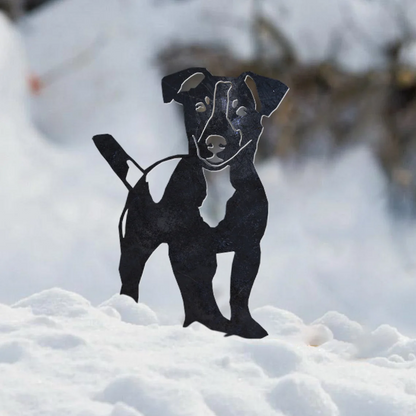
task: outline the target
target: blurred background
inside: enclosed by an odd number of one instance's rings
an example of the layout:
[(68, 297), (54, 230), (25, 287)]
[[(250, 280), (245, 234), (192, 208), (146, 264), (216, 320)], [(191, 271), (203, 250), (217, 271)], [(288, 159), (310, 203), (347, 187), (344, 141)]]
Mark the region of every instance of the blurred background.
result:
[[(170, 155), (187, 151), (180, 105), (163, 105), (160, 83), (162, 76), (192, 66), (205, 66), (213, 75), (236, 76), (247, 70), (282, 81), (291, 88), (279, 110), (263, 122), (265, 126), (255, 161), (270, 201), (269, 224), (262, 245), (262, 264), (251, 298), (252, 308), (268, 304), (294, 312), (309, 323), (329, 310), (336, 310), (369, 326), (390, 323), (411, 335), (416, 333), (416, 3), (411, 0), (227, 0), (100, 0), (0, 0), (0, 132), (3, 145), (0, 160), (0, 265), (0, 302), (10, 303), (53, 285), (76, 291), (97, 305), (119, 290), (117, 225), (126, 195), (125, 189), (91, 143), (92, 135), (110, 132), (142, 167)], [(167, 247), (161, 246), (148, 263), (141, 287), (141, 300), (173, 322), (181, 322), (181, 301), (167, 257)], [(220, 307), (227, 313), (231, 255), (221, 255), (215, 285)], [(212, 183), (214, 196), (222, 193), (221, 183)], [(219, 215), (215, 203), (207, 208), (213, 218)]]

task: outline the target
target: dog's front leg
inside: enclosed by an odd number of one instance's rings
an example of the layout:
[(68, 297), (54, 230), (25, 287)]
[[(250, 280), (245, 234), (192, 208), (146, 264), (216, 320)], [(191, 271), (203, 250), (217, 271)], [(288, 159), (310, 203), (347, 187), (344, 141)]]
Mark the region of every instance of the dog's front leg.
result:
[(185, 317), (184, 328), (193, 322), (197, 321), (213, 330), (228, 333), (229, 329), (229, 322), (221, 313), (219, 309), (214, 295), (212, 282), (217, 268), (216, 254), (213, 246), (210, 242), (210, 236), (211, 230), (207, 225), (201, 222), (200, 227), (194, 226), (193, 233), (188, 234), (181, 239), (179, 236), (169, 244), (169, 255), (173, 271), (179, 287), (183, 300), (185, 312)]
[(232, 268), (231, 278), (230, 301), (232, 334), (238, 335), (247, 338), (262, 338), (268, 335), (266, 331), (252, 318), (249, 309), (249, 298), (254, 281), (257, 275), (260, 263), (260, 245), (252, 246), (248, 245), (248, 247), (238, 248), (235, 252)]

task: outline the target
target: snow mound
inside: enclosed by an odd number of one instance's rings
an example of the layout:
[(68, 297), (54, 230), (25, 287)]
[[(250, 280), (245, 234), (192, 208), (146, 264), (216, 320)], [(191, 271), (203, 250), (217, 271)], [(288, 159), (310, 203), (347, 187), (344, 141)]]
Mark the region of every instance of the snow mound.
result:
[(245, 349), (252, 361), (259, 365), (269, 377), (278, 377), (296, 370), (298, 369), (302, 362), (302, 356), (296, 349), (296, 347), (281, 342), (273, 339), (267, 339), (261, 343), (255, 342), (246, 342)]
[[(362, 328), (360, 337), (350, 328), (361, 328), (359, 324), (336, 312), (330, 312), (309, 326), (294, 314), (271, 307), (261, 308), (254, 313), (261, 323), (277, 333), (260, 340), (248, 340), (233, 336), (227, 337), (195, 323), (188, 328), (162, 324), (158, 316), (145, 305), (138, 305), (123, 296), (114, 296), (98, 307), (91, 306), (87, 300), (76, 294), (56, 288), (38, 293), (19, 301), (12, 307), (0, 305), (0, 413), (10, 415), (32, 415), (53, 416), (57, 414), (105, 416), (242, 416), (346, 416), (353, 415), (414, 416), (416, 412), (416, 340), (404, 336), (391, 326), (383, 325), (370, 332)], [(305, 334), (320, 335), (320, 343), (312, 346)]]
[(324, 325), (330, 329), (337, 340), (349, 342), (354, 342), (363, 336), (364, 331), (362, 327), (359, 323), (350, 320), (343, 314), (333, 311), (328, 311), (324, 316), (317, 320), (312, 323), (315, 324), (320, 324)]
[(389, 325), (384, 324), (377, 328), (373, 332), (365, 333), (356, 343), (357, 351), (356, 353), (357, 357), (374, 357), (371, 362), (378, 365), (396, 367), (401, 365), (404, 367), (413, 367), (416, 362), (416, 340), (406, 337), (399, 333), (397, 329)]
[(293, 313), (269, 305), (258, 308), (253, 311), (252, 316), (257, 320), (261, 321), (267, 328), (269, 335), (284, 335), (297, 334), (301, 332), (304, 325), (303, 321)]
[(109, 313), (107, 308), (112, 308), (119, 313), (122, 321), (129, 323), (139, 325), (145, 325), (156, 324), (158, 323), (158, 319), (155, 313), (146, 305), (142, 303), (136, 303), (131, 297), (124, 295), (114, 295), (112, 298), (105, 302), (100, 305), (99, 308), (103, 308), (107, 313)]
[(12, 306), (16, 308), (30, 307), (34, 315), (64, 316), (71, 317), (75, 317), (85, 315), (91, 307), (90, 303), (86, 299), (79, 295), (68, 291), (57, 288), (53, 288), (41, 292), (28, 297), (17, 302)]
[(304, 332), (304, 337), (308, 345), (315, 346), (319, 346), (333, 339), (333, 334), (331, 330), (327, 326), (319, 324), (315, 324), (307, 327)]
[(269, 400), (275, 407), (282, 410), (286, 416), (339, 416), (340, 412), (328, 393), (322, 388), (321, 384), (317, 378), (302, 374), (291, 374), (281, 378), (269, 394)]
[(112, 403), (122, 402), (140, 411), (147, 416), (159, 416), (163, 414), (171, 416), (192, 416), (196, 415), (207, 416), (213, 416), (214, 414), (207, 406), (204, 401), (202, 396), (194, 389), (181, 382), (166, 379), (149, 374), (142, 375), (131, 375), (119, 377), (109, 383), (102, 392), (96, 396), (96, 399)]
[(357, 381), (356, 385), (350, 381), (348, 384), (344, 382), (327, 384), (326, 389), (338, 406), (341, 415), (363, 415), (394, 416), (413, 415), (416, 411), (415, 397), (410, 396), (404, 392), (397, 389), (390, 390), (379, 386), (374, 381), (367, 384)]

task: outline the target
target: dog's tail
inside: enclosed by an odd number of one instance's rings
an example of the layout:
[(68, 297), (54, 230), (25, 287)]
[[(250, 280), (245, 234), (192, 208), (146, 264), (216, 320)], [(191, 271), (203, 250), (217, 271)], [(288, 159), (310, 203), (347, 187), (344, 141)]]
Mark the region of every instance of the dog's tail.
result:
[(111, 135), (107, 134), (102, 134), (100, 135), (95, 135), (93, 138), (94, 143), (101, 154), (116, 174), (121, 180), (127, 188), (127, 189), (131, 190), (132, 186), (128, 183), (127, 178), (129, 168), (128, 161), (131, 161), (143, 174), (146, 171), (138, 165), (124, 150), (116, 140)]

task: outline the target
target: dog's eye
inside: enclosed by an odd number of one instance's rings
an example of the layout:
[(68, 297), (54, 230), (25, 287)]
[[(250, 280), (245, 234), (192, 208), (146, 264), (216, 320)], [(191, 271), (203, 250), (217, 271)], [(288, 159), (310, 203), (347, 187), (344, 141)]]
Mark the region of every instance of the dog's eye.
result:
[(236, 114), (241, 117), (245, 116), (247, 113), (247, 108), (243, 106), (239, 107), (236, 111)]
[(204, 112), (206, 111), (206, 107), (204, 103), (202, 102), (198, 102), (196, 105), (195, 111), (196, 110), (198, 112)]

